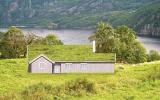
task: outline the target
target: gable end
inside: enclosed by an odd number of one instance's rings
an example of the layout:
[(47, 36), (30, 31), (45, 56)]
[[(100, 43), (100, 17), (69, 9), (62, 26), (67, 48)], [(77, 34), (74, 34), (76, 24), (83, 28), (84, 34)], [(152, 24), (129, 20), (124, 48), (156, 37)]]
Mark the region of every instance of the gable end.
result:
[(29, 64), (31, 64), (38, 60), (38, 59), (42, 57), (48, 61), (54, 64), (56, 62), (54, 62), (47, 57), (43, 55), (41, 55), (37, 57), (29, 62)]

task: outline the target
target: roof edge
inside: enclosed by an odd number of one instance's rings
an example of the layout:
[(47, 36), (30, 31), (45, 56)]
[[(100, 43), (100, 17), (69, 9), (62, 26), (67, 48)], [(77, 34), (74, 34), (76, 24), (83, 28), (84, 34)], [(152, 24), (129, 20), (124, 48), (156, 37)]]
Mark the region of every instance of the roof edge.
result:
[(33, 63), (35, 61), (41, 57), (43, 57), (47, 60), (54, 64), (55, 63), (116, 63), (116, 53), (115, 56), (115, 60), (111, 61), (113, 60), (103, 61), (99, 61), (101, 60), (95, 61), (97, 60), (93, 61), (84, 61), (86, 60), (82, 61), (54, 61), (49, 58), (43, 54), (40, 54), (40, 55), (33, 59), (34, 60), (29, 61), (29, 64)]
[(79, 62), (84, 63), (89, 63), (93, 62), (94, 63), (99, 63), (97, 62), (102, 63), (116, 63), (116, 61), (55, 61), (55, 63), (68, 63), (66, 62), (71, 63), (81, 63)]
[(35, 61), (41, 57), (45, 57), (44, 58), (52, 63), (56, 63), (54, 62), (46, 56), (44, 54), (40, 54), (40, 55), (33, 59), (34, 60), (29, 61), (29, 64), (33, 63)]

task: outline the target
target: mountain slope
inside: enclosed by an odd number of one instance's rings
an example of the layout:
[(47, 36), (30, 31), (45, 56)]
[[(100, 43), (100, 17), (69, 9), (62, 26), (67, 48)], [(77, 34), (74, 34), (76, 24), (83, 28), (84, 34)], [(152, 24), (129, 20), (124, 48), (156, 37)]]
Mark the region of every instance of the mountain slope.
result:
[[(145, 23), (147, 21), (143, 20), (144, 24), (143, 23), (134, 23), (139, 21), (139, 17), (137, 17), (143, 13), (149, 13), (145, 10), (141, 10), (143, 11), (136, 10), (142, 8), (142, 5), (146, 6), (150, 5), (152, 8), (153, 6), (152, 10), (159, 8), (158, 6), (154, 7), (153, 3), (160, 0), (0, 0), (0, 26), (5, 27), (12, 25), (22, 26), (37, 27), (59, 28), (92, 28), (100, 21), (106, 21), (110, 23), (115, 26), (123, 24), (127, 24), (131, 26), (136, 28), (134, 29), (141, 30), (143, 33), (146, 26)], [(158, 31), (154, 28), (151, 30), (145, 30), (147, 34), (150, 33), (154, 33), (154, 35), (159, 33), (159, 28)], [(158, 21), (158, 19), (153, 18), (155, 19), (151, 19), (151, 20)], [(158, 14), (159, 11), (156, 11), (155, 14)], [(148, 19), (148, 17), (145, 16), (143, 17), (147, 17), (143, 19)], [(138, 26), (143, 26), (144, 25), (144, 27), (140, 27)]]
[(152, 36), (160, 37), (160, 2), (155, 2), (157, 3), (152, 4), (142, 7), (135, 12), (130, 18), (130, 25), (134, 27), (137, 31), (143, 35), (147, 35)]

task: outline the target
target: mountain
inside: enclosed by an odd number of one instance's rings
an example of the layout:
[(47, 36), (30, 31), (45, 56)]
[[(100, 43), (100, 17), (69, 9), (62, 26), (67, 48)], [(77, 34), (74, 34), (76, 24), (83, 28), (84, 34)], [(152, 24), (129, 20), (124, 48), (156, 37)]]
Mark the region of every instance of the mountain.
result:
[(159, 37), (160, 37), (160, 1), (158, 2), (156, 2), (152, 4), (142, 7), (135, 12), (129, 19), (130, 26), (134, 26), (132, 27), (134, 28), (140, 33), (138, 34), (145, 35)]
[[(160, 35), (159, 25), (159, 23), (157, 27), (157, 23), (153, 23), (153, 21), (155, 22), (160, 21), (158, 17), (151, 18), (154, 16), (158, 16), (159, 10), (159, 6), (155, 6), (159, 0), (0, 0), (0, 26), (5, 27), (12, 26), (10, 25), (23, 26), (35, 27), (60, 28), (94, 28), (96, 24), (100, 21), (104, 21), (108, 22), (114, 26), (125, 24), (135, 28), (138, 32), (147, 34), (152, 34), (156, 36), (158, 36), (154, 34), (156, 34)], [(146, 15), (150, 11), (154, 11), (154, 13), (150, 13), (146, 17)], [(140, 17), (142, 21), (138, 21)], [(149, 29), (148, 27), (149, 24)]]

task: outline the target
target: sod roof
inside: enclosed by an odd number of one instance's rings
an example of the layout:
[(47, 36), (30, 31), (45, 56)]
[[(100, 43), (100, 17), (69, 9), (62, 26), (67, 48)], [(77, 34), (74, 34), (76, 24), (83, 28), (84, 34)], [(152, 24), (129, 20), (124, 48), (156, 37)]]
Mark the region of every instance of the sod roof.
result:
[(33, 60), (33, 59), (42, 54), (43, 54), (49, 58), (50, 59), (54, 61), (73, 61), (77, 62), (86, 61), (98, 61), (115, 62), (115, 54), (113, 53), (93, 53), (92, 50), (92, 46), (90, 45), (57, 45), (53, 46), (43, 45), (32, 45), (28, 47), (29, 52), (28, 55), (29, 61)]

